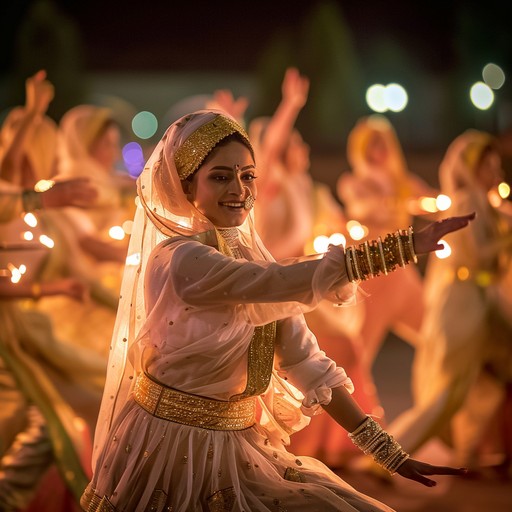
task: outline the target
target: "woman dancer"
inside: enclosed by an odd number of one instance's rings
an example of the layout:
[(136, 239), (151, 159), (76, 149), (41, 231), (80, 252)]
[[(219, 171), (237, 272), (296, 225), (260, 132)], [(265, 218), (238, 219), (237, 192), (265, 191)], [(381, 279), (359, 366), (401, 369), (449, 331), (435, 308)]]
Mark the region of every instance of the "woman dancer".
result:
[[(368, 277), (369, 268), (363, 271), (364, 249), (345, 252), (334, 246), (326, 255), (285, 265), (274, 262), (254, 230), (251, 209), (257, 195), (255, 157), (247, 135), (234, 119), (215, 111), (199, 111), (177, 120), (165, 133), (138, 180), (139, 203), (128, 255), (137, 255), (136, 264), (125, 269), (105, 392), (95, 438), (94, 475), (82, 498), (84, 510), (182, 510), (313, 510), (390, 510), (386, 506), (355, 491), (316, 459), (296, 457), (284, 448), (290, 434), (304, 425), (304, 413), (311, 415), (322, 406), (351, 433), (353, 440), (391, 470), (430, 486), (435, 482), (423, 475), (438, 473), (461, 474), (463, 470), (435, 467), (410, 459), (377, 424), (364, 414), (350, 397), (351, 383), (346, 374), (321, 352), (312, 333), (307, 328), (301, 313), (325, 297), (341, 303), (352, 295), (354, 272)], [(472, 215), (432, 224), (423, 232), (399, 235), (404, 253), (398, 253), (398, 240), (393, 234), (382, 247), (388, 262), (378, 260), (378, 248), (372, 247), (372, 274), (414, 259), (414, 250), (420, 254), (438, 248), (438, 237), (468, 224)]]
[[(510, 283), (512, 279), (512, 218), (490, 203), (490, 193), (503, 179), (499, 148), (494, 138), (489, 134), (469, 129), (455, 139), (449, 147), (440, 166), (439, 176), (442, 192), (451, 198), (452, 204), (449, 212), (455, 216), (468, 208), (476, 212), (477, 217), (467, 230), (451, 234), (445, 238), (451, 248), (451, 256), (441, 259), (433, 257), (428, 262), (425, 285), (426, 314), (422, 332), (423, 343), (417, 347), (413, 368), (414, 407), (396, 419), (389, 428), (409, 451), (415, 451), (431, 438), (441, 436), (453, 444), (455, 461), (477, 470), (484, 464), (480, 452), (487, 439), (493, 418), (503, 417), (499, 425), (503, 427), (505, 402), (512, 383), (512, 299)], [(502, 444), (497, 453), (501, 455), (506, 470), (510, 471), (510, 422), (507, 431), (508, 441), (496, 432), (501, 428), (495, 428), (495, 437), (501, 438)]]
[[(347, 142), (347, 155), (352, 171), (341, 175), (337, 184), (338, 195), (344, 207), (347, 219), (357, 221), (368, 229), (363, 240), (372, 239), (412, 223), (412, 212), (416, 211), (415, 205), (420, 196), (438, 195), (427, 184), (408, 171), (398, 138), (393, 127), (384, 116), (373, 115), (359, 120), (351, 132)], [(418, 335), (423, 317), (422, 278), (417, 268), (410, 266), (391, 275), (388, 279), (365, 282), (362, 287), (368, 296), (355, 308), (361, 308), (364, 319), (361, 330), (362, 345), (358, 347), (365, 373), (371, 378), (372, 366), (386, 336), (390, 330), (414, 346), (418, 343)]]

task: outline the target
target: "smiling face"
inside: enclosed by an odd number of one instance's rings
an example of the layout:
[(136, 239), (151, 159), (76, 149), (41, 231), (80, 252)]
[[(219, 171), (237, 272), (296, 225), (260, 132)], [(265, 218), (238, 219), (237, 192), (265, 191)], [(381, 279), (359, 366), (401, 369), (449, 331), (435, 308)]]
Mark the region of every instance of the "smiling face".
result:
[(244, 144), (235, 139), (231, 139), (216, 147), (194, 174), (190, 181), (186, 180), (182, 182), (189, 201), (217, 227), (232, 227), (239, 226), (246, 220), (249, 210), (244, 209), (244, 201), (250, 195), (256, 197), (256, 168), (250, 151)]

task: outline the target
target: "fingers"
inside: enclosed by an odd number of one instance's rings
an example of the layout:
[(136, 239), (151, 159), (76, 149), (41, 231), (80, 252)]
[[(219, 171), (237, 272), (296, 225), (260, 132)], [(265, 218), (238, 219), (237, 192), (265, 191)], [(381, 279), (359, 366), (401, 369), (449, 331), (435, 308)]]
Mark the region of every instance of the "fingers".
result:
[(429, 471), (425, 474), (436, 475), (450, 475), (461, 476), (467, 474), (468, 470), (467, 468), (457, 468), (446, 466), (430, 466)]
[(421, 475), (419, 475), (415, 478), (412, 479), (428, 487), (433, 487), (437, 485), (437, 482), (431, 479), (429, 479)]
[(428, 487), (433, 487), (436, 485), (436, 481), (429, 478), (427, 476), (436, 475), (442, 475), (461, 476), (467, 473), (467, 468), (455, 468), (448, 466), (437, 466), (425, 463), (413, 459), (409, 459), (398, 469), (398, 473), (402, 475), (403, 477), (408, 478)]

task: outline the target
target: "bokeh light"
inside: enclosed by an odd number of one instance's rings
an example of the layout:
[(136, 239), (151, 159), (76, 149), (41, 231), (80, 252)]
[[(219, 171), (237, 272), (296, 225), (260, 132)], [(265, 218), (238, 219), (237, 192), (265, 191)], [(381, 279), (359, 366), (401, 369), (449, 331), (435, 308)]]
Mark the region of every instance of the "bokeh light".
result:
[(139, 252), (127, 256), (126, 261), (126, 265), (131, 266), (136, 266), (140, 264), (141, 260), (141, 256)]
[(445, 211), (449, 209), (451, 205), (451, 200), (449, 196), (443, 194), (439, 194), (436, 198), (436, 206), (439, 211)]
[(52, 188), (55, 183), (54, 181), (50, 180), (46, 180), (42, 179), (44, 180), (40, 180), (35, 184), (34, 189), (37, 192), (44, 192)]
[(450, 256), (452, 251), (450, 246), (446, 241), (441, 239), (439, 243), (444, 245), (444, 248), (439, 250), (435, 251), (435, 255), (440, 259), (444, 259), (449, 257)]
[(141, 173), (144, 167), (145, 161), (142, 146), (136, 142), (128, 142), (122, 149), (122, 154), (124, 163), (129, 174), (133, 177), (138, 177)]
[(18, 268), (11, 264), (8, 264), (8, 269), (10, 270), (11, 274), (11, 279), (10, 277), (11, 282), (15, 284), (19, 282), (22, 276), (22, 274)]
[(333, 233), (329, 238), (329, 244), (338, 246), (341, 245), (345, 247), (346, 245), (346, 238), (343, 234), (339, 233)]
[(490, 88), (495, 89), (500, 89), (503, 85), (505, 81), (505, 76), (504, 72), (501, 67), (493, 63), (490, 63), (483, 67), (482, 76), (484, 81)]
[(112, 239), (117, 240), (123, 240), (125, 236), (125, 232), (121, 226), (112, 226), (109, 230), (109, 235)]
[(144, 139), (148, 139), (152, 137), (156, 132), (158, 128), (158, 121), (156, 117), (153, 113), (146, 111), (142, 111), (135, 115), (132, 121), (132, 130), (139, 138)]
[(509, 184), (505, 182), (503, 182), (498, 185), (498, 193), (502, 199), (504, 199), (509, 198), (511, 189)]
[(320, 235), (315, 238), (313, 244), (314, 249), (316, 253), (323, 253), (327, 252), (329, 244), (329, 237), (328, 237), (324, 235)]
[(350, 236), (353, 240), (361, 240), (367, 233), (367, 229), (357, 221), (353, 220), (351, 220), (347, 222), (346, 226)]
[(51, 238), (46, 235), (41, 235), (39, 238), (40, 243), (45, 246), (49, 248), (53, 248), (55, 244), (54, 245), (54, 241)]
[(471, 88), (470, 93), (470, 97), (472, 102), (478, 109), (482, 110), (486, 110), (490, 108), (494, 101), (494, 94), (491, 88), (486, 84), (482, 82), (476, 82)]
[(437, 200), (436, 198), (430, 197), (420, 197), (419, 200), (419, 204), (421, 209), (426, 212), (433, 213), (437, 212), (438, 211)]
[(366, 100), (368, 105), (373, 111), (381, 113), (385, 112), (387, 109), (385, 98), (384, 96), (385, 92), (385, 87), (380, 84), (374, 84), (368, 88), (366, 95)]
[(386, 112), (388, 110), (395, 112), (400, 112), (405, 108), (408, 102), (408, 97), (407, 93), (403, 87), (396, 83), (391, 83), (386, 86), (379, 84), (374, 84), (367, 89), (366, 96), (366, 101), (369, 107), (374, 111), (380, 113)]
[(457, 277), (460, 281), (464, 281), (468, 279), (470, 274), (468, 267), (462, 266), (457, 269)]
[(129, 235), (132, 233), (133, 225), (133, 221), (131, 220), (127, 220), (122, 224), (122, 228), (125, 233)]
[(22, 234), (22, 238), (27, 241), (32, 241), (34, 237), (33, 233), (30, 231), (26, 231)]
[(388, 109), (394, 112), (399, 112), (403, 110), (406, 106), (408, 101), (408, 96), (405, 90), (401, 85), (395, 83), (391, 83), (385, 88), (384, 95), (385, 104)]
[(23, 218), (25, 223), (29, 226), (33, 228), (37, 226), (37, 218), (31, 213), (26, 213)]

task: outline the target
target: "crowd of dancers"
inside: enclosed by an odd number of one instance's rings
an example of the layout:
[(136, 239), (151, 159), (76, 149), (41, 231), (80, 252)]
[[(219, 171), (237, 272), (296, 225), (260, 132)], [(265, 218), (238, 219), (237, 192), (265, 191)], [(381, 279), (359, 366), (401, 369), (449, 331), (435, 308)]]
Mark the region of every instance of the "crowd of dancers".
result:
[[(430, 254), (424, 273), (412, 264), (381, 278), (361, 281), (351, 304), (335, 307), (326, 299), (304, 314), (308, 326), (329, 358), (345, 369), (354, 386), (353, 394), (363, 411), (372, 417), (412, 455), (433, 438), (441, 438), (451, 452), (454, 465), (468, 467), (474, 476), (489, 474), (512, 478), (512, 211), (509, 201), (500, 197), (498, 187), (504, 182), (499, 143), (494, 134), (469, 129), (452, 140), (440, 165), (437, 188), (424, 182), (409, 168), (394, 128), (386, 117), (373, 115), (357, 120), (346, 143), (350, 169), (340, 174), (335, 192), (312, 177), (309, 148), (294, 124), (308, 99), (309, 80), (292, 67), (286, 71), (282, 85), (282, 99), (272, 117), (245, 119), (247, 101), (220, 90), (200, 107), (223, 110), (246, 128), (253, 146), (258, 173), (258, 194), (254, 214), (256, 229), (269, 252), (279, 261), (325, 251), (318, 242), (358, 244), (440, 216), (434, 209), (425, 210), (422, 200), (443, 194), (451, 203), (441, 215), (458, 216), (476, 212), (476, 218), (468, 227), (445, 236), (452, 255), (442, 259)], [(120, 129), (111, 110), (93, 105), (76, 105), (56, 124), (46, 113), (55, 91), (43, 71), (26, 80), (26, 104), (10, 111), (0, 130), (0, 390), (0, 510), (79, 510), (79, 501), (92, 476), (91, 456), (125, 266), (138, 264), (126, 259), (137, 195), (135, 180), (115, 168), (120, 152)], [(355, 447), (330, 416), (318, 409), (307, 427), (291, 434), (289, 450), (296, 455), (315, 457), (331, 468), (365, 468), (385, 477), (382, 469)], [(412, 377), (413, 406), (388, 422), (372, 377), (373, 364), (389, 331), (414, 346)], [(122, 228), (122, 237), (111, 238), (112, 228)]]

